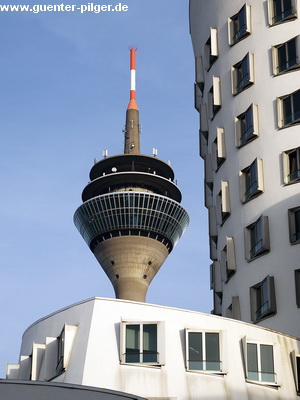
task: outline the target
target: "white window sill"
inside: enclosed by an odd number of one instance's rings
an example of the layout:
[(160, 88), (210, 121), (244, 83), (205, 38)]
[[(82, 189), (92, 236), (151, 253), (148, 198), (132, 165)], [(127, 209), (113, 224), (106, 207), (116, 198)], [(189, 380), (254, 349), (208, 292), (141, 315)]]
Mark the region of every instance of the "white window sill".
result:
[(246, 378), (246, 382), (249, 383), (258, 385), (266, 387), (271, 387), (275, 389), (277, 389), (281, 387), (281, 385), (276, 383), (268, 382), (259, 381), (255, 381), (247, 379)]

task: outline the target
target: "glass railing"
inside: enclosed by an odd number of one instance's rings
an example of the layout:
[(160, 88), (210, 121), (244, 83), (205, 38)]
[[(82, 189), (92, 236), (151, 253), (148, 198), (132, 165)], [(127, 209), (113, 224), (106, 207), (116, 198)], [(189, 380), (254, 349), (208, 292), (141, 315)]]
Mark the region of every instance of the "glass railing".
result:
[(161, 235), (169, 240), (174, 247), (189, 224), (189, 217), (186, 211), (180, 204), (173, 200), (163, 196), (150, 193), (129, 191), (131, 192), (116, 192), (95, 197), (87, 201), (80, 206), (75, 213), (74, 218), (75, 225), (86, 242), (90, 246), (92, 240), (106, 233), (115, 232), (128, 232), (131, 230), (149, 232)]
[(222, 364), (220, 360), (210, 361), (205, 360), (201, 360), (193, 361), (189, 360), (188, 363), (188, 369), (190, 370), (197, 371), (221, 371), (221, 364)]

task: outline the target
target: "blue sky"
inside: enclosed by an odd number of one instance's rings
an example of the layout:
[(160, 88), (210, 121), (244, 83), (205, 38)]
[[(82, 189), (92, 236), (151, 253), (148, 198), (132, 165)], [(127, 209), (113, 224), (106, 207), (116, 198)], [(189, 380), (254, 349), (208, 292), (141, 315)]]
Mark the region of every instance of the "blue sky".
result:
[[(0, 127), (2, 142), (0, 148), (0, 175), (2, 190), (0, 214), (2, 228), (0, 232), (1, 264), (0, 296), (1, 302), (0, 359), (0, 377), (4, 377), (6, 363), (17, 363), (22, 335), (27, 326), (39, 318), (65, 306), (93, 296), (114, 297), (112, 286), (73, 224), (73, 214), (81, 202), (81, 193), (88, 180), (89, 171), (95, 158), (101, 159), (103, 149), (108, 149), (109, 155), (121, 154), (123, 150), (123, 129), (129, 96), (129, 45), (137, 45), (137, 99), (142, 127), (141, 144), (142, 153), (151, 155), (153, 146), (158, 149), (158, 157), (165, 161), (170, 160), (183, 196), (183, 204), (191, 218), (190, 226), (151, 284), (147, 298), (147, 302), (208, 312), (213, 308), (209, 288), (209, 263), (207, 225), (207, 213), (203, 203), (203, 167), (198, 144), (198, 115), (193, 106), (194, 60), (188, 27), (188, 0), (127, 0), (128, 11), (123, 13), (30, 13), (20, 12), (0, 13), (0, 68), (1, 72)], [(67, 0), (64, 4), (87, 4), (87, 0)], [(26, 0), (19, 1), (3, 0), (2, 4), (26, 4)], [(55, 4), (55, 0), (41, 1), (31, 0), (27, 3)], [(120, 1), (98, 2), (94, 4), (116, 4)]]

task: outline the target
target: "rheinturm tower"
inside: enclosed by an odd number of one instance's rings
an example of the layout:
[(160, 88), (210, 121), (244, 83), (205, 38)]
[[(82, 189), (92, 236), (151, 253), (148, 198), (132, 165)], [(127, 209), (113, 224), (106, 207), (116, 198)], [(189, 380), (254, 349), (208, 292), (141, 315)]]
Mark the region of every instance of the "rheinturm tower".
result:
[(130, 99), (126, 114), (126, 120), (124, 144), (124, 154), (108, 157), (94, 164), (90, 172), (90, 181), (83, 191), (82, 196), (83, 203), (76, 211), (74, 217), (75, 225), (111, 281), (117, 298), (138, 301), (145, 301), (148, 286), (178, 241), (188, 225), (189, 219), (187, 212), (180, 204), (181, 200), (181, 193), (174, 181), (174, 173), (171, 166), (155, 157), (140, 154), (140, 137), (139, 112), (135, 96), (136, 49), (130, 48)]

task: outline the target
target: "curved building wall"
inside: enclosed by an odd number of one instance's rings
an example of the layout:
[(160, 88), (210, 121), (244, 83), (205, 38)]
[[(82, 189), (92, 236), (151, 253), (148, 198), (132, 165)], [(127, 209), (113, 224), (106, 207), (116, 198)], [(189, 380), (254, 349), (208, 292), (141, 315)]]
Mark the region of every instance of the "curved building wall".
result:
[(214, 313), (257, 323), (277, 330), (299, 335), (299, 263), (300, 247), (299, 216), (300, 198), (299, 194), (300, 160), (299, 148), (300, 94), (299, 44), (300, 40), (299, 16), (300, 8), (299, 1), (217, 1), (190, 0), (190, 28), (196, 64), (195, 105), (200, 114), (200, 151), (205, 163), (205, 201), (209, 214), (209, 228), (212, 265), (212, 287), (214, 291)]
[[(297, 338), (246, 323), (203, 313), (155, 305), (119, 300), (95, 298), (68, 307), (38, 321), (29, 327), (23, 336), (19, 365), (8, 365), (8, 379), (26, 379), (40, 381), (51, 381), (53, 385), (74, 384), (120, 391), (147, 398), (188, 400), (197, 399), (237, 399), (242, 400), (263, 398), (289, 400), (297, 398), (299, 372), (300, 342)], [(29, 356), (31, 364), (26, 362)]]

